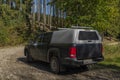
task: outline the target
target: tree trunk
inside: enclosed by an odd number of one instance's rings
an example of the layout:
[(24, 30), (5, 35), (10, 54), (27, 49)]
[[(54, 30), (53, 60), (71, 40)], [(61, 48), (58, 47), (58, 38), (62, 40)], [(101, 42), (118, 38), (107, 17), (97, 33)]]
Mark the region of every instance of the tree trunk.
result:
[(46, 0), (43, 0), (43, 17), (44, 21), (43, 32), (45, 30), (44, 27), (45, 29), (46, 21)]
[(37, 11), (38, 17), (38, 27), (40, 27), (40, 22), (41, 10), (41, 2), (42, 1), (38, 0), (37, 9), (38, 13)]
[(24, 1), (20, 0), (20, 11), (22, 11), (22, 2)]
[(55, 19), (55, 5), (53, 5), (53, 18), (52, 22), (54, 22), (54, 23), (53, 26), (55, 26), (55, 21), (54, 21)]
[(50, 20), (49, 25), (51, 30), (52, 22), (52, 6), (50, 4)]
[(9, 0), (8, 5), (9, 3), (10, 9), (12, 5), (11, 4), (11, 0)]
[(2, 0), (0, 0), (0, 5), (2, 5)]
[(61, 26), (64, 27), (64, 13), (65, 12), (61, 11)]

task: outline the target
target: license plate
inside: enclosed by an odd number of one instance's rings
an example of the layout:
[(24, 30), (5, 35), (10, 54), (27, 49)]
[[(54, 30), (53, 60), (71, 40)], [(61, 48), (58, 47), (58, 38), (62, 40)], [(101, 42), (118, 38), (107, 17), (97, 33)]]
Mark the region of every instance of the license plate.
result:
[(83, 61), (84, 64), (88, 64), (93, 63), (93, 60), (92, 59), (88, 59)]

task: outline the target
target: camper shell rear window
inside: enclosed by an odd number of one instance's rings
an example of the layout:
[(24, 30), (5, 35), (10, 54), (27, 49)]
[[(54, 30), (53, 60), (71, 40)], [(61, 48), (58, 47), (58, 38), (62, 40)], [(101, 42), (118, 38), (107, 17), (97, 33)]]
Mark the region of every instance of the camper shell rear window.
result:
[(99, 40), (99, 38), (96, 32), (94, 31), (81, 31), (80, 30), (78, 39), (81, 40)]

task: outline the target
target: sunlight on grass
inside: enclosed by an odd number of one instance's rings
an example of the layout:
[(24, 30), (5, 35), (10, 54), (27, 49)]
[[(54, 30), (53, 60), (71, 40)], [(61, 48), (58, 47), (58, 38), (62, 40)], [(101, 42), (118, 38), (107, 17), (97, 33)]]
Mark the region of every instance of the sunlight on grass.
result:
[(105, 60), (99, 64), (111, 65), (114, 65), (120, 67), (120, 44), (116, 45), (104, 45), (104, 53), (103, 53)]

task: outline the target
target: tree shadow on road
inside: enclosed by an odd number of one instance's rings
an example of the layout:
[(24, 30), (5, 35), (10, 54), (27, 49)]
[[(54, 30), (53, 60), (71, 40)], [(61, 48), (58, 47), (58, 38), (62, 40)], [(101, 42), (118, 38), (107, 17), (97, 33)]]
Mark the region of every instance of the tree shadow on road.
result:
[[(17, 60), (25, 63), (26, 64), (36, 68), (40, 70), (47, 71), (47, 72), (51, 72), (49, 64), (41, 61), (37, 61), (30, 63), (27, 62), (25, 57), (19, 57), (21, 58), (17, 58)], [(72, 67), (70, 67), (66, 69), (67, 70), (62, 73), (59, 74), (62, 75), (68, 75), (72, 74), (81, 73), (86, 71), (88, 70), (83, 70), (80, 68)]]
[(27, 62), (25, 57), (19, 57), (21, 58), (17, 58), (17, 60), (23, 62), (28, 65), (36, 68), (42, 70), (50, 72), (49, 65), (50, 64), (40, 61), (36, 61), (28, 63), (29, 62)]
[(116, 65), (108, 64), (97, 64), (91, 69), (112, 69), (120, 71), (120, 67)]
[[(50, 72), (51, 72), (49, 64), (41, 61), (37, 61), (30, 63), (27, 62), (25, 58), (26, 57), (19, 57), (21, 58), (17, 58), (17, 60), (22, 62), (26, 64), (36, 68), (43, 71)], [(92, 65), (88, 66), (89, 70), (90, 71), (94, 70), (107, 69), (111, 69), (115, 71), (119, 71), (118, 72), (116, 72), (120, 74), (120, 67), (119, 67), (115, 65), (109, 65), (99, 64), (95, 64), (97, 65)], [(68, 75), (81, 73), (85, 72), (88, 70), (84, 70), (80, 68), (72, 68), (74, 67), (70, 68), (70, 67), (64, 72), (59, 74), (62, 75)], [(113, 72), (113, 74), (114, 74), (114, 73)]]

